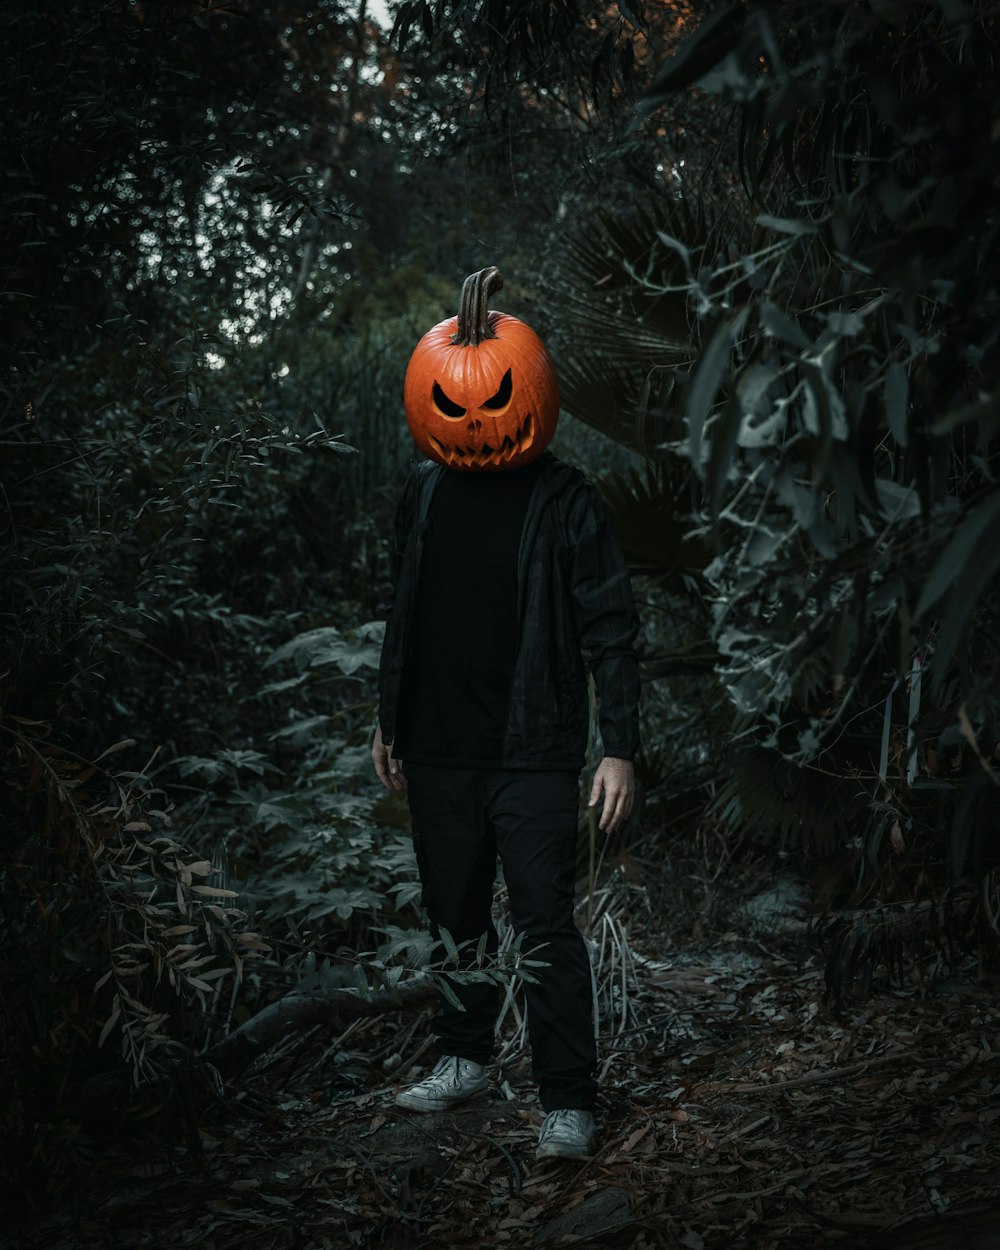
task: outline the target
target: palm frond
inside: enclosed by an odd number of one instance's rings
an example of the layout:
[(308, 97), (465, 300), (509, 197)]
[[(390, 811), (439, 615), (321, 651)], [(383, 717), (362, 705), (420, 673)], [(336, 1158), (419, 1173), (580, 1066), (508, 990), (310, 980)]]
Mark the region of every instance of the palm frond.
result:
[(614, 440), (653, 458), (668, 440), (684, 435), (674, 400), (675, 373), (696, 355), (688, 307), (691, 278), (705, 264), (705, 254), (713, 242), (712, 230), (703, 209), (690, 208), (685, 202), (662, 199), (637, 207), (621, 217), (601, 216), (572, 230), (558, 259), (552, 282), (557, 304), (565, 311), (553, 340), (559, 355), (562, 402), (566, 411)]
[(627, 473), (613, 472), (595, 478), (631, 572), (672, 580), (680, 587), (680, 574), (698, 578), (714, 553), (703, 538), (690, 536), (689, 509), (691, 469), (689, 463), (678, 458), (666, 457), (654, 464), (647, 462), (642, 472), (631, 468)]
[(829, 853), (845, 842), (853, 814), (853, 805), (845, 801), (843, 778), (794, 765), (770, 749), (754, 746), (735, 752), (728, 771), (709, 805), (709, 811), (729, 828), (772, 842), (776, 837), (782, 847), (801, 845), (821, 854)]
[(700, 268), (711, 240), (709, 224), (703, 210), (665, 198), (647, 203), (619, 216), (603, 215), (570, 233), (560, 259), (556, 285), (571, 336), (571, 346), (620, 361), (653, 367), (690, 356), (692, 334), (688, 311), (688, 282), (693, 272)]
[(626, 448), (648, 457), (672, 436), (680, 437), (679, 421), (673, 420), (668, 406), (673, 387), (673, 379), (666, 370), (658, 370), (645, 376), (609, 358), (595, 355), (564, 355), (559, 368), (561, 405), (565, 411)]

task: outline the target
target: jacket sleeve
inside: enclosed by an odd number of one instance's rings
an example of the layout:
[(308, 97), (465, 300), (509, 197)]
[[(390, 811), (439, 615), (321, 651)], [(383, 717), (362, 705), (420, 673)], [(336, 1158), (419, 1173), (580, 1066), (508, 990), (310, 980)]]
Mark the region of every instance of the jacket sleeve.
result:
[[(394, 628), (394, 612), (407, 545), (413, 526), (417, 484), (416, 473), (411, 466), (395, 511), (390, 541), (390, 572), (391, 596), (387, 612), (386, 625), (380, 657), (378, 684), (379, 710), (377, 721), (381, 721), (383, 709), (393, 704), (391, 695), (395, 688), (396, 680), (390, 672), (392, 656), (399, 643), (398, 628)], [(385, 742), (391, 742), (395, 729), (394, 725), (382, 724)]]
[(413, 522), (414, 499), (416, 490), (416, 474), (411, 467), (396, 508), (391, 539), (390, 562), (390, 579), (394, 601), (408, 538)]
[(608, 517), (606, 507), (595, 486), (586, 481), (570, 512), (569, 523), (573, 554), (571, 586), (578, 638), (595, 680), (599, 702), (599, 722), (604, 755), (617, 758), (632, 760), (639, 750), (638, 708), (640, 689), (638, 659), (634, 646), (639, 628), (628, 569)]

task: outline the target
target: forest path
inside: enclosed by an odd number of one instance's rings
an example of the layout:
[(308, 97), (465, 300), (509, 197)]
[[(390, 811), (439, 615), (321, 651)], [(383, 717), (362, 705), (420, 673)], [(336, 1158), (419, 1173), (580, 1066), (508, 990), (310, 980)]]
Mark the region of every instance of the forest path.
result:
[(509, 1053), (489, 1097), (446, 1113), (417, 1115), (396, 1109), (393, 1093), (431, 1060), (426, 1015), (356, 1021), (337, 1039), (319, 1028), (293, 1039), (251, 1072), (229, 1114), (203, 1116), (200, 1146), (166, 1145), (155, 1159), (104, 1158), (74, 1207), (40, 1225), (22, 1247), (241, 1247), (385, 1247), (396, 1250), (499, 1246), (799, 1250), (828, 1245), (885, 1250), (1000, 1250), (1000, 1066), (997, 1062), (1000, 1008), (996, 991), (974, 981), (975, 967), (959, 968), (920, 998), (914, 989), (874, 992), (850, 1006), (840, 1021), (823, 1001), (823, 969), (794, 934), (763, 944), (752, 904), (732, 914), (733, 929), (655, 960), (632, 949), (640, 972), (631, 1010), (641, 1025), (602, 1039), (603, 1078), (596, 1154), (587, 1162), (535, 1161), (534, 1146), (541, 1117), (524, 1051)]

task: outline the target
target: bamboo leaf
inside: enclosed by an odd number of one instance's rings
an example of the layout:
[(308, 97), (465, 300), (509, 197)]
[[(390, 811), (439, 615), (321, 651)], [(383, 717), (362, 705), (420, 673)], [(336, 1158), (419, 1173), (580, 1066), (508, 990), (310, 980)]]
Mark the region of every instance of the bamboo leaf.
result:
[(120, 998), (116, 995), (112, 1012), (102, 1028), (98, 1038), (97, 1046), (101, 1049), (121, 1015), (122, 1008)]
[(448, 975), (446, 974), (435, 978), (439, 990), (448, 1003), (459, 1010), (465, 1012), (466, 1008), (459, 998), (449, 981)]
[(449, 930), (443, 926), (439, 926), (439, 933), (440, 939), (445, 947), (449, 958), (457, 969), (460, 962), (460, 955), (456, 944)]
[(126, 738), (106, 748), (92, 763), (96, 763), (111, 754), (116, 753), (135, 745), (137, 740), (133, 738)]

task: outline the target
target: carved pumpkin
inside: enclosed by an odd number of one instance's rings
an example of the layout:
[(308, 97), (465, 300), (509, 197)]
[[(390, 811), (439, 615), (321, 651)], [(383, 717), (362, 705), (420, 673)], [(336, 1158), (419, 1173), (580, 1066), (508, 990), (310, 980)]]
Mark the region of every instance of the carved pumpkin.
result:
[(517, 318), (487, 308), (488, 298), (504, 284), (499, 269), (490, 266), (467, 278), (463, 286), (458, 316), (439, 323), (422, 337), (411, 356), (405, 379), (404, 404), (410, 432), (422, 453), (450, 468), (486, 471), (511, 469), (529, 463), (545, 449), (556, 427), (559, 411), (558, 387), (553, 364), (538, 334)]

